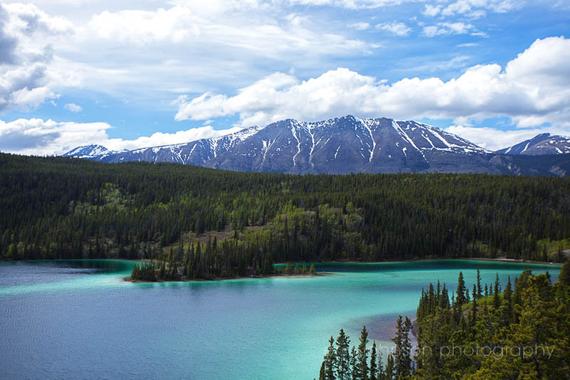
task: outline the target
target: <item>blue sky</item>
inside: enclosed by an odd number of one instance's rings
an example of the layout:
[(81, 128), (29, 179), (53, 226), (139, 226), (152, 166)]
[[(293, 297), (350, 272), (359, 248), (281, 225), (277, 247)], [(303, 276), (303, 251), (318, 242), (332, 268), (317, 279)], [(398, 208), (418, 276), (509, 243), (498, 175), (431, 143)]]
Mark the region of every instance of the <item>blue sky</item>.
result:
[(570, 1), (523, 0), (208, 0), (140, 1), (78, 0), (38, 0), (24, 3), (4, 2), (0, 5), (0, 151), (28, 154), (58, 154), (82, 144), (100, 143), (114, 150), (183, 142), (229, 132), (252, 124), (263, 125), (282, 118), (317, 120), (351, 113), (363, 117), (388, 117), (423, 121), (454, 132), (488, 148), (497, 149), (546, 131), (570, 136)]

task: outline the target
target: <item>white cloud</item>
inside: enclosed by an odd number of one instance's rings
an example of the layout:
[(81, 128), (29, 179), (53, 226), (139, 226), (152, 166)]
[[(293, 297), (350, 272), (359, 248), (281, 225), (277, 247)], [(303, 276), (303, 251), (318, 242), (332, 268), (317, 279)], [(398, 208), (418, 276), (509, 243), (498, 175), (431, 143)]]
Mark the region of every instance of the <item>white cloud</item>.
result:
[(358, 22), (349, 25), (350, 28), (361, 31), (366, 30), (367, 30), (372, 26), (367, 22)]
[(162, 42), (166, 41), (174, 43), (181, 43), (190, 38), (200, 36), (199, 22), (188, 7), (176, 6), (168, 9), (160, 8), (154, 11), (136, 10), (124, 10), (117, 12), (111, 12), (107, 11), (94, 15), (88, 26), (89, 33), (95, 33), (97, 37), (104, 39), (110, 39), (117, 40), (128, 43), (143, 44), (150, 42)]
[(433, 17), (439, 15), (441, 12), (442, 7), (437, 5), (426, 4), (423, 13), (424, 15)]
[[(124, 101), (152, 104), (166, 109), (173, 98), (183, 93), (198, 93), (210, 88), (220, 89), (242, 85), (268, 72), (267, 68), (309, 70), (323, 67), (330, 58), (368, 55), (377, 45), (354, 38), (333, 23), (310, 19), (304, 14), (291, 14), (290, 3), (284, 0), (171, 0), (158, 9), (154, 0), (115, 2), (108, 0), (55, 1), (33, 0), (29, 3), (0, 4), (0, 78), (17, 68), (28, 68), (35, 64), (43, 64), (43, 78), (23, 88), (20, 100), (28, 99), (35, 104), (41, 103), (40, 94), (45, 94), (44, 101), (71, 87), (105, 93)], [(16, 106), (9, 98), (15, 96), (4, 91), (9, 86), (12, 92), (20, 89), (7, 85), (5, 78), (0, 84), (0, 111)], [(49, 9), (52, 13), (44, 12), (38, 5)]]
[(295, 5), (327, 6), (333, 6), (346, 8), (351, 9), (371, 9), (399, 5), (405, 3), (417, 1), (418, 0), (288, 0), (289, 3)]
[(426, 4), (424, 8), (423, 15), (430, 17), (441, 17), (464, 16), (475, 19), (485, 16), (487, 12), (500, 13), (505, 13), (518, 8), (524, 5), (525, 0), (459, 0), (447, 1), (443, 0), (438, 2), (435, 4)]
[(55, 98), (56, 94), (52, 92), (49, 88), (45, 86), (45, 76), (46, 66), (40, 63), (35, 63), (9, 68), (4, 68), (0, 67), (0, 111), (11, 108), (29, 109), (37, 106), (47, 99)]
[(52, 57), (52, 50), (49, 44), (50, 38), (70, 32), (70, 23), (62, 17), (51, 17), (31, 4), (12, 3), (8, 4), (0, 4), (0, 111), (14, 108), (27, 110), (35, 107), (47, 100), (56, 97), (55, 92), (48, 86), (48, 67)]
[(155, 9), (148, 5), (139, 9), (102, 11), (90, 15), (84, 23), (75, 25), (75, 34), (58, 45), (50, 70), (54, 89), (69, 86), (106, 93), (135, 102), (152, 99), (153, 104), (166, 107), (172, 98), (187, 92), (197, 93), (212, 88), (218, 89), (242, 85), (267, 72), (267, 67), (276, 67), (280, 70), (298, 69), (313, 70), (321, 67), (331, 58), (368, 54), (376, 48), (375, 44), (350, 37), (341, 29), (320, 20), (313, 20), (304, 15), (292, 14), (265, 1), (213, 1), (180, 0), (171, 2), (171, 7)]
[(70, 112), (74, 113), (78, 113), (82, 112), (83, 108), (81, 106), (74, 103), (68, 103), (64, 105), (64, 108)]
[(475, 27), (471, 24), (466, 23), (462, 22), (455, 22), (451, 23), (443, 22), (436, 25), (431, 25), (423, 27), (423, 34), (428, 37), (433, 37), (445, 35), (471, 34), (476, 35), (481, 35), (481, 33), (476, 31)]
[(36, 32), (51, 34), (67, 34), (73, 31), (73, 25), (70, 21), (63, 17), (56, 16), (52, 16), (43, 11), (33, 4), (25, 3), (8, 3), (3, 6), (10, 15), (12, 19), (9, 27), (12, 32), (28, 34)]
[(89, 144), (100, 144), (112, 150), (134, 149), (139, 148), (189, 142), (195, 140), (217, 136), (237, 131), (239, 127), (221, 131), (208, 126), (179, 131), (174, 133), (166, 133), (158, 132), (148, 136), (144, 136), (129, 140), (109, 137), (107, 131), (112, 128), (108, 123), (98, 122), (88, 123), (60, 122), (51, 120), (33, 119), (19, 119), (10, 122), (0, 121), (0, 151), (23, 154), (45, 155), (62, 154), (76, 147)]
[(11, 122), (0, 121), (0, 151), (25, 154), (29, 154), (48, 155), (56, 153), (62, 153), (79, 145), (100, 141), (104, 141), (106, 136), (106, 130), (111, 127), (105, 123), (85, 123), (81, 124), (69, 122), (56, 122), (51, 120), (31, 119), (19, 119)]
[(414, 118), (452, 119), (461, 118), (484, 119), (497, 116), (509, 116), (521, 127), (533, 127), (548, 122), (559, 128), (570, 128), (570, 66), (566, 64), (570, 59), (570, 41), (560, 36), (536, 41), (503, 68), (498, 64), (479, 65), (470, 68), (458, 77), (445, 81), (439, 78), (406, 78), (390, 85), (373, 77), (342, 68), (326, 72), (318, 77), (303, 81), (291, 75), (279, 73), (270, 75), (242, 89), (234, 96), (206, 93), (193, 99), (181, 98), (176, 120), (188, 119), (205, 120), (222, 116), (239, 115), (242, 125), (263, 124), (276, 120), (290, 117), (306, 120), (313, 120), (350, 113), (355, 113), (364, 116), (387, 116), (401, 119)]
[(406, 36), (410, 34), (411, 30), (412, 29), (405, 24), (406, 23), (398, 22), (392, 22), (394, 23), (389, 23), (377, 24), (376, 27), (379, 30), (386, 31), (398, 36)]

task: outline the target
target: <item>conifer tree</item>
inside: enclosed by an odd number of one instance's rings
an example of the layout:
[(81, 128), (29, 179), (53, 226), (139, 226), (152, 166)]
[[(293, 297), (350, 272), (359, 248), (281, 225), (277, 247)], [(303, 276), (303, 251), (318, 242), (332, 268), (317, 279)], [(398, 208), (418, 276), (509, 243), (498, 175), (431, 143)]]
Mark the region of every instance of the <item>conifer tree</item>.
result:
[(336, 351), (335, 374), (336, 378), (340, 380), (349, 380), (351, 377), (351, 363), (350, 340), (346, 334), (343, 329), (341, 329), (337, 338), (336, 343)]
[(385, 376), (384, 378), (387, 380), (393, 380), (395, 377), (396, 372), (395, 365), (395, 360), (393, 355), (389, 354), (387, 357), (387, 361), (386, 365)]
[(352, 347), (350, 357), (350, 370), (351, 380), (360, 380), (359, 375), (359, 371), (358, 354), (356, 349), (353, 345)]
[[(471, 312), (471, 326), (474, 328), (476, 324), (477, 319), (478, 307), (477, 286), (475, 285), (474, 284), (472, 294), (473, 292), (473, 299), (471, 305), (472, 305)], [(472, 331), (475, 333), (475, 330)]]
[(512, 321), (513, 310), (512, 287), (510, 277), (508, 277), (507, 284), (503, 293), (503, 320), (506, 325)]
[(395, 343), (394, 357), (395, 363), (395, 374), (397, 378), (405, 377), (410, 375), (412, 362), (411, 357), (411, 349), (412, 347), (409, 335), (411, 328), (411, 322), (408, 317), (399, 316), (397, 323), (397, 329), (396, 334), (392, 341)]
[(466, 303), (466, 293), (467, 291), (464, 279), (463, 273), (459, 272), (457, 289), (456, 290), (456, 296), (455, 301), (459, 309)]
[(370, 358), (369, 375), (369, 379), (372, 380), (379, 380), (378, 377), (378, 355), (377, 350), (376, 343), (374, 340), (370, 353)]
[[(477, 269), (476, 278), (476, 290), (477, 298), (481, 298), (482, 294), (482, 290), (481, 279), (480, 271), (481, 270)], [(475, 297), (474, 298), (475, 300)]]
[(498, 311), (500, 306), (500, 290), (499, 277), (497, 273), (494, 285), (493, 296), (493, 303), (494, 309)]
[(334, 338), (331, 336), (329, 340), (329, 346), (322, 365), (321, 368), (321, 374), (324, 380), (335, 380), (335, 369), (337, 365), (336, 354), (334, 343)]
[(361, 380), (368, 380), (368, 353), (369, 351), (367, 347), (368, 341), (368, 333), (365, 326), (363, 326), (359, 340), (358, 353), (357, 370), (356, 377)]

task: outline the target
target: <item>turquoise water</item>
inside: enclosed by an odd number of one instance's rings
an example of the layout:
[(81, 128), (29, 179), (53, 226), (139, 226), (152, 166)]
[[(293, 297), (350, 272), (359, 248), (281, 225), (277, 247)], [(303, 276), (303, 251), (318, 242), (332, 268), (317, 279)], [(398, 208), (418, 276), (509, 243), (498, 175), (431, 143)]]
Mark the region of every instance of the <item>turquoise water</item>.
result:
[(322, 265), (317, 269), (331, 274), (312, 277), (252, 279), (186, 283), (136, 284), (122, 281), (130, 272), (131, 262), (109, 260), (38, 263), (0, 263), (0, 379), (312, 379), (317, 375), (328, 337), (343, 327), (355, 338), (362, 325), (366, 323), (372, 338), (386, 345), (393, 332), (394, 320), (398, 314), (414, 315), (421, 289), (428, 283), (440, 280), (453, 288), (459, 271), (463, 271), (469, 286), (474, 282), (476, 268), (480, 268), (484, 282), (492, 282), (497, 272), (502, 282), (526, 269), (540, 272), (549, 271), (555, 279), (559, 271), (559, 266), (469, 261), (429, 261), (402, 263)]

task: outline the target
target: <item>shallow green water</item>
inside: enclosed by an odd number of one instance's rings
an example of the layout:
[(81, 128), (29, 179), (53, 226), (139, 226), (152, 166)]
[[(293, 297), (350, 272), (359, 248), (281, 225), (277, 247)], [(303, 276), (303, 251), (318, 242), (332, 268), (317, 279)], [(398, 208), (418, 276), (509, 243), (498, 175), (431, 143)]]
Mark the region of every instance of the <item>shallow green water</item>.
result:
[(442, 260), (404, 263), (361, 264), (329, 264), (317, 268), (332, 274), (313, 277), (231, 280), (212, 282), (144, 284), (134, 284), (123, 281), (133, 264), (125, 261), (82, 261), (51, 263), (0, 263), (0, 379), (95, 379), (108, 378), (163, 379), (312, 379), (317, 375), (328, 337), (342, 327), (355, 337), (362, 325), (366, 323), (372, 338), (387, 345), (397, 314), (414, 315), (421, 288), (431, 281), (444, 281), (453, 289), (459, 271), (463, 271), (469, 285), (474, 282), (476, 268), (480, 268), (484, 282), (492, 282), (497, 272), (503, 282), (508, 276), (515, 277), (525, 268), (538, 272), (549, 271), (555, 279), (560, 267), (523, 264)]

